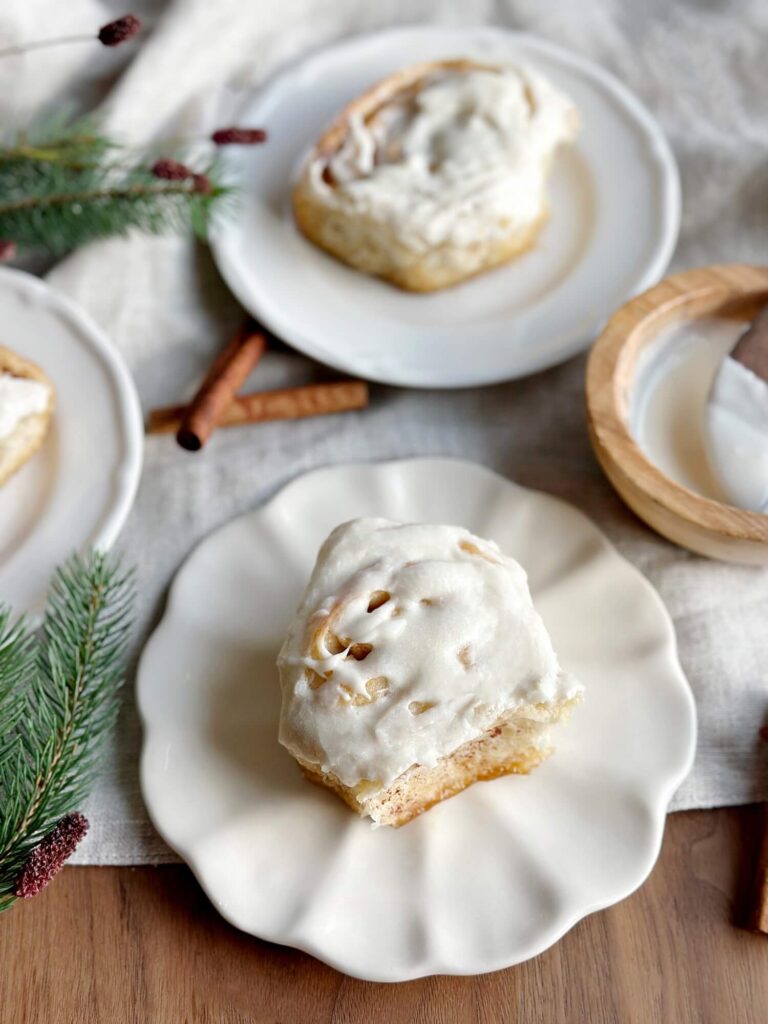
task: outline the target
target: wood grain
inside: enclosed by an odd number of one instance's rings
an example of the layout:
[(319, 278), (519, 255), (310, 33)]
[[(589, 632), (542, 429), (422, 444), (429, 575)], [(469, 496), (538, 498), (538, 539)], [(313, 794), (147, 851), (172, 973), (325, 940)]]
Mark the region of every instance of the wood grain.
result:
[(469, 1024), (573, 1024), (719, 1024), (765, 1020), (768, 1003), (768, 938), (734, 927), (735, 899), (751, 880), (759, 840), (761, 807), (675, 814), (669, 819), (660, 861), (647, 883), (628, 900), (577, 925), (559, 944), (529, 963), (490, 975), (464, 978), (436, 977), (399, 985), (370, 984), (350, 979), (299, 952), (264, 943), (237, 932), (217, 915), (186, 868), (68, 868), (42, 896), (18, 906), (0, 920), (0, 1024), (181, 1024)]
[(728, 506), (696, 494), (671, 480), (648, 459), (633, 438), (629, 425), (630, 400), (639, 355), (658, 337), (660, 331), (682, 321), (702, 316), (736, 317), (748, 322), (768, 300), (768, 268), (745, 265), (729, 265), (694, 269), (667, 278), (658, 285), (622, 306), (611, 318), (589, 354), (586, 383), (587, 412), (590, 435), (597, 458), (619, 494), (638, 515), (662, 535), (683, 546), (710, 557), (754, 564), (768, 564), (768, 516)]

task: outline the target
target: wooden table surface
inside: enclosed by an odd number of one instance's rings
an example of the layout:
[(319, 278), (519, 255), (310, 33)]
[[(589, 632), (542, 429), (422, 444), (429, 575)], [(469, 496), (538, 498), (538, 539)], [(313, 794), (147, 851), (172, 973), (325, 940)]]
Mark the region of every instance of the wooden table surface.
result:
[(306, 955), (244, 936), (219, 918), (186, 868), (67, 868), (42, 895), (0, 917), (0, 1023), (5, 1024), (124, 1024), (180, 1024), (186, 1022), (277, 1024), (459, 1024), (464, 1022), (546, 1024), (689, 1024), (754, 1024), (768, 1019), (768, 938), (734, 927), (756, 852), (761, 807), (675, 814), (669, 818), (660, 860), (646, 885), (621, 904), (583, 920), (552, 949), (524, 965), (477, 978), (435, 977), (398, 985), (371, 984), (350, 979)]

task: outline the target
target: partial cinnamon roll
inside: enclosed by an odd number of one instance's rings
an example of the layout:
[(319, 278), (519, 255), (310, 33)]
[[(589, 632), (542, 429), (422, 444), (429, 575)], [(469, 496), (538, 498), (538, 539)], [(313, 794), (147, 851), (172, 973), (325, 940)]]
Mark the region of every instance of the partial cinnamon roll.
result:
[(279, 739), (310, 779), (331, 789), (361, 816), (369, 816), (376, 825), (400, 826), (475, 782), (513, 773), (527, 773), (550, 755), (549, 729), (581, 699), (583, 686), (561, 670), (546, 629), (531, 600), (524, 570), (495, 545), (458, 527), (400, 523), (381, 519), (359, 519), (338, 527), (323, 545), (303, 600), (278, 659), (283, 696)]
[(553, 154), (561, 144), (574, 140), (581, 122), (575, 105), (540, 75), (524, 68), (480, 64), (466, 59), (422, 63), (390, 75), (350, 104), (318, 140), (306, 161), (292, 197), (298, 227), (312, 242), (351, 266), (411, 291), (429, 291), (450, 286), (514, 258), (532, 245), (547, 216), (546, 182)]
[(48, 431), (55, 403), (55, 390), (52, 382), (40, 367), (7, 348), (0, 346), (0, 485), (27, 462), (41, 445)]

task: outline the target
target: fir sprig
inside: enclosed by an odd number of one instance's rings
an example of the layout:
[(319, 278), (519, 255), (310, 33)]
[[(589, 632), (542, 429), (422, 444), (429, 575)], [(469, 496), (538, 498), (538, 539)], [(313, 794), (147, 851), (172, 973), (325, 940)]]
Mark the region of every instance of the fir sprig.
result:
[(32, 675), (34, 664), (34, 650), (32, 640), (23, 622), (13, 620), (9, 610), (3, 608), (0, 612), (0, 722), (3, 726), (0, 730), (0, 772), (3, 762), (16, 751), (16, 730), (23, 711), (23, 702), (17, 698), (24, 683)]
[(181, 180), (165, 180), (154, 173), (152, 163), (129, 152), (100, 130), (92, 117), (62, 122), (61, 118), (20, 134), (0, 148), (0, 239), (14, 242), (19, 249), (44, 249), (57, 255), (98, 238), (123, 235), (134, 229), (156, 234), (190, 229), (205, 238), (213, 207), (233, 190), (218, 182), (215, 161), (210, 160), (203, 166), (190, 168), (189, 176)]
[(13, 622), (6, 611), (0, 612), (0, 911), (7, 909), (16, 899), (24, 869), (35, 850), (84, 799), (97, 772), (105, 738), (116, 718), (126, 645), (132, 623), (133, 581), (110, 556), (94, 553), (85, 558), (73, 557), (54, 577), (41, 631), (34, 635), (23, 622)]
[[(92, 117), (71, 120), (60, 115), (0, 144), (0, 263), (13, 259), (20, 248), (43, 249), (57, 255), (96, 239), (127, 234), (132, 228), (152, 233), (190, 229), (204, 239), (213, 207), (233, 191), (217, 181), (214, 161), (202, 167), (184, 167), (186, 175), (170, 177), (155, 172), (159, 162), (149, 166), (148, 159), (130, 153), (102, 132)], [(128, 13), (99, 28), (95, 33), (28, 41), (0, 49), (0, 60), (47, 47), (97, 41), (105, 47), (115, 47), (135, 37), (142, 27), (139, 17)], [(215, 146), (261, 144), (267, 139), (263, 128), (232, 126), (214, 131), (206, 141)], [(174, 163), (167, 156), (159, 165)]]
[(29, 128), (18, 133), (16, 138), (0, 148), (0, 164), (17, 164), (17, 173), (22, 172), (25, 163), (48, 162), (77, 169), (99, 163), (110, 150), (116, 150), (120, 148), (100, 130), (98, 120), (92, 115), (74, 116), (71, 110), (62, 108), (35, 123)]

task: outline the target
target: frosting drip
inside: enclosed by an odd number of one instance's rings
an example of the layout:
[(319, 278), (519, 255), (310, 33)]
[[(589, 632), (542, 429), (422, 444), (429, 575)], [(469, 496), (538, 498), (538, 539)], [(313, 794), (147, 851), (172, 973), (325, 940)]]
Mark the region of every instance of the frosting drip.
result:
[(336, 774), (345, 785), (353, 786), (365, 779), (383, 788), (413, 764), (430, 766), (491, 726), (501, 715), (524, 704), (546, 703), (578, 695), (582, 686), (561, 671), (544, 624), (532, 605), (524, 569), (495, 546), (458, 527), (402, 524), (380, 519), (360, 519), (336, 528), (323, 546), (304, 598), (278, 659), (283, 690), (280, 742), (296, 755)]

